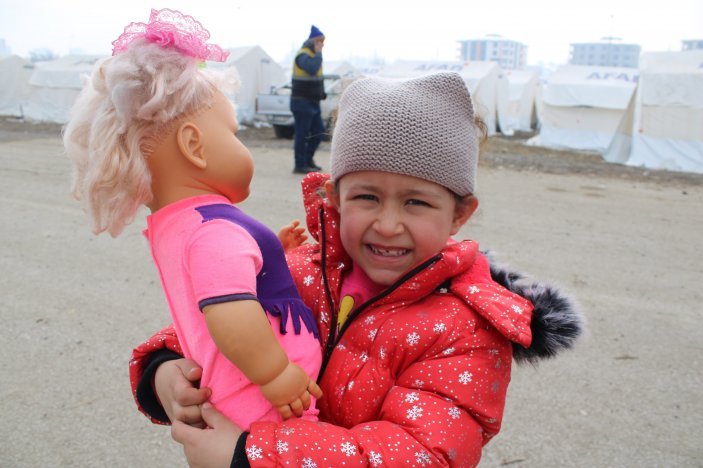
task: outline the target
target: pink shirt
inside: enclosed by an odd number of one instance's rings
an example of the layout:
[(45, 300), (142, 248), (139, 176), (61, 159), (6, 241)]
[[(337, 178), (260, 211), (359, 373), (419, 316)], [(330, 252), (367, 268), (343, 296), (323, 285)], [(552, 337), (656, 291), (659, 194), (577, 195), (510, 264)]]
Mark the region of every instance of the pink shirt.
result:
[[(200, 301), (212, 298), (242, 294), (246, 298), (256, 297), (256, 277), (262, 266), (262, 255), (256, 240), (241, 226), (226, 220), (214, 219), (204, 223), (202, 215), (194, 209), (204, 205), (230, 203), (224, 196), (206, 195), (181, 200), (159, 210), (147, 218), (148, 229), (144, 232), (150, 244), (154, 261), (158, 269), (174, 323), (185, 357), (193, 359), (204, 368), (200, 386), (212, 388), (211, 403), (245, 431), (251, 423), (259, 420), (280, 421), (278, 413), (263, 396), (257, 386), (248, 381), (244, 374), (218, 350), (208, 331), (204, 316), (198, 306)], [(298, 364), (316, 380), (321, 361), (320, 343), (304, 329), (296, 336), (291, 322), (287, 323), (287, 334), (280, 334), (278, 318), (267, 315), (274, 333), (287, 353), (290, 360)], [(313, 407), (305, 414), (312, 419), (316, 419), (317, 410)]]
[(356, 309), (361, 305), (383, 291), (385, 287), (377, 284), (372, 281), (361, 268), (353, 265), (351, 270), (342, 278), (340, 309), (338, 315), (337, 322), (338, 330), (342, 327), (346, 321), (350, 313)]

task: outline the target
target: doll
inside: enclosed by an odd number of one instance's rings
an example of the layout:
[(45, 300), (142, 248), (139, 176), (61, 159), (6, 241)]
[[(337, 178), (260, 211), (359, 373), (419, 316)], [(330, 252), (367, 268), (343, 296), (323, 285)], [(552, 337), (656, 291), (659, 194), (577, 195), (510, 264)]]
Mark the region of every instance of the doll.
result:
[(229, 72), (211, 72), (202, 66), (205, 60), (225, 61), (228, 53), (219, 47), (208, 43), (209, 34), (198, 21), (175, 10), (152, 10), (149, 23), (131, 23), (114, 43), (113, 56), (100, 61), (75, 104), (64, 134), (65, 149), (74, 166), (73, 195), (82, 202), (91, 219), (96, 234), (106, 231), (117, 237), (143, 204), (150, 209), (145, 232), (185, 355), (204, 365), (201, 384), (212, 389), (212, 403), (244, 429), (257, 420), (277, 421), (294, 415), (316, 419), (314, 400), (322, 395), (315, 381), (321, 360), (317, 329), (310, 309), (302, 303), (285, 262), (283, 247), (274, 233), (233, 205), (247, 198), (254, 168), (250, 152), (235, 135), (238, 129), (234, 107), (223, 93), (231, 91), (237, 82)]

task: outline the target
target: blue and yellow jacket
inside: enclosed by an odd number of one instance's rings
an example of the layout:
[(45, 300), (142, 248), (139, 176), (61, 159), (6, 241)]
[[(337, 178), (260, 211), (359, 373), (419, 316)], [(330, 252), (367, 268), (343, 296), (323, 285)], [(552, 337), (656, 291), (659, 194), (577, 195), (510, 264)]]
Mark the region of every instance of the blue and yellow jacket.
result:
[(291, 95), (293, 99), (304, 99), (316, 101), (322, 100), (326, 98), (322, 66), (322, 53), (315, 53), (312, 41), (306, 41), (296, 55), (293, 65), (292, 82), (292, 91)]

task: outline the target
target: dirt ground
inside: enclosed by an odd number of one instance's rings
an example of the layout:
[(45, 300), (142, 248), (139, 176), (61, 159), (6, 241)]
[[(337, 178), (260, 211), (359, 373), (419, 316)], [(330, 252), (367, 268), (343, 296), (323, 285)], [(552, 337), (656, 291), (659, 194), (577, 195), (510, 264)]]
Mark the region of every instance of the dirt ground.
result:
[[(589, 334), (577, 348), (539, 366), (514, 367), (502, 432), (485, 447), (481, 467), (703, 467), (703, 399), (703, 332), (700, 325), (703, 318), (703, 255), (699, 248), (703, 226), (703, 175), (648, 170), (605, 163), (595, 154), (546, 150), (522, 145), (522, 138), (490, 138), (480, 164), (478, 186), (480, 209), (456, 237), (471, 237), (495, 253), (498, 260), (541, 280), (556, 283), (577, 301), (588, 320)], [(171, 441), (168, 428), (153, 426), (134, 408), (127, 377), (130, 349), (169, 321), (166, 304), (143, 237), (143, 211), (119, 238), (91, 235), (85, 215), (69, 196), (70, 166), (63, 154), (58, 126), (30, 124), (0, 120), (0, 178), (3, 226), (0, 241), (1, 341), (3, 345), (0, 411), (5, 420), (0, 429), (0, 467), (73, 466), (159, 467), (186, 466), (180, 447)], [(274, 139), (272, 128), (247, 128), (239, 134), (255, 156), (256, 171), (251, 196), (241, 207), (274, 229), (303, 214), (299, 193), (299, 176), (293, 175), (291, 141)], [(329, 143), (323, 143), (316, 160), (329, 169)]]
[[(512, 137), (497, 136), (489, 138), (482, 147), (482, 158), (480, 162), (482, 167), (526, 171), (535, 171), (552, 174), (575, 174), (636, 181), (654, 182), (667, 184), (678, 183), (698, 185), (703, 184), (703, 175), (699, 174), (669, 171), (653, 170), (605, 162), (599, 154), (591, 152), (548, 149), (526, 145), (525, 141), (534, 134), (518, 132)], [(0, 142), (16, 139), (44, 137), (54, 137), (60, 134), (61, 126), (57, 124), (45, 123), (29, 123), (14, 119), (0, 117)], [(271, 127), (252, 127), (241, 129), (239, 136), (247, 145), (272, 149), (290, 149), (292, 141), (276, 138)], [(322, 143), (321, 150), (329, 150), (329, 143)]]

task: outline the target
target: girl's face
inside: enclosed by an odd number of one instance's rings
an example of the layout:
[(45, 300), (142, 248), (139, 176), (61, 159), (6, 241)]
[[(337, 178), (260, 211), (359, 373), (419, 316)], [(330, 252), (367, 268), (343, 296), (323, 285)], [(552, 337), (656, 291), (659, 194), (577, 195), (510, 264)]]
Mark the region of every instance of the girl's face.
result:
[(336, 191), (332, 180), (326, 184), (327, 196), (340, 213), (340, 228), (342, 244), (354, 262), (377, 284), (389, 286), (411, 268), (433, 256), (443, 249), (451, 235), (455, 234), (477, 208), (477, 198), (470, 197), (466, 203), (458, 203), (451, 192), (438, 184), (410, 176), (375, 171), (349, 173), (340, 179)]
[(238, 128), (235, 111), (229, 100), (221, 93), (217, 91), (213, 107), (196, 116), (197, 125), (203, 134), (203, 153), (207, 162), (207, 169), (203, 174), (203, 182), (216, 191), (226, 196), (234, 203), (240, 202), (247, 198), (250, 192), (250, 185), (253, 175), (253, 162), (251, 154), (247, 148), (236, 136)]

